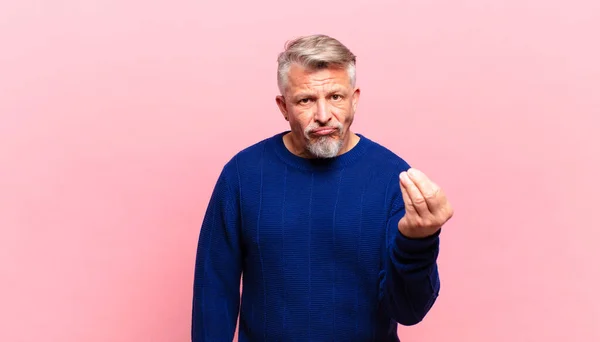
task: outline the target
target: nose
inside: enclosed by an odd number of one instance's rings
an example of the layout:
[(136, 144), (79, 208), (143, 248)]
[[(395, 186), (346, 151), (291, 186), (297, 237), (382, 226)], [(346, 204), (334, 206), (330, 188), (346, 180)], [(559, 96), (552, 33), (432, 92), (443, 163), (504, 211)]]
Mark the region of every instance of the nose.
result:
[(316, 102), (316, 111), (314, 119), (319, 123), (321, 124), (325, 124), (329, 121), (330, 121), (332, 116), (331, 112), (328, 107), (326, 101), (321, 100)]

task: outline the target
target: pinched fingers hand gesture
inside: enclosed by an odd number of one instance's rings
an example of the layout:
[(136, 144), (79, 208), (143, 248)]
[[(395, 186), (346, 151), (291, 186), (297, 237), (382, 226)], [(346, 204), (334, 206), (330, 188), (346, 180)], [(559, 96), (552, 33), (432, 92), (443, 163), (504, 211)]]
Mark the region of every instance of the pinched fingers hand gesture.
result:
[(414, 168), (412, 168), (400, 174), (400, 185), (403, 198), (405, 205), (405, 214), (398, 223), (398, 228), (403, 235), (410, 238), (421, 238), (430, 236), (436, 233), (453, 215), (453, 209), (447, 199), (442, 189), (432, 181), (422, 172)]

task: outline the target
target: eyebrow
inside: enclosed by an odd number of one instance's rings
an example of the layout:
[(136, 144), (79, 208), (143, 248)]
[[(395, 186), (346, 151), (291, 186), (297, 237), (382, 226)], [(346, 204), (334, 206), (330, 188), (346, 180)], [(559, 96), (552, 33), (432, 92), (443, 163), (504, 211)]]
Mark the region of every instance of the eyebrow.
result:
[[(300, 99), (310, 97), (314, 97), (315, 95), (315, 93), (311, 92), (303, 92), (305, 91), (293, 95), (292, 99)], [(340, 87), (333, 87), (329, 92), (328, 90), (327, 95), (331, 95), (331, 94), (344, 92), (344, 89)]]

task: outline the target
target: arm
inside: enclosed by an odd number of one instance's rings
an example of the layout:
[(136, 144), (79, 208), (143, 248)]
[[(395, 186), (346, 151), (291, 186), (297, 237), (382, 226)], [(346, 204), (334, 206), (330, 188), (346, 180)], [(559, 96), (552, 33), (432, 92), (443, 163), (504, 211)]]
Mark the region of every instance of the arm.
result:
[(393, 205), (387, 228), (389, 234), (386, 243), (381, 296), (390, 316), (397, 322), (403, 325), (413, 325), (419, 323), (427, 314), (437, 299), (440, 288), (440, 283), (437, 262), (439, 251), (439, 237), (442, 227), (453, 215), (453, 210), (441, 188), (431, 181), (421, 172), (413, 168), (409, 168), (408, 172), (401, 172), (399, 182), (394, 184), (392, 188)]
[(437, 260), (439, 249), (439, 231), (430, 237), (414, 239), (405, 236), (398, 230), (398, 223), (405, 213), (404, 206), (401, 200), (396, 202), (394, 212), (388, 222), (388, 230), (390, 237), (387, 242), (384, 264), (384, 276), (382, 282), (382, 299), (390, 317), (398, 323), (404, 325), (413, 325), (419, 323), (426, 315), (437, 299), (440, 288), (440, 281), (437, 266)]
[(191, 342), (226, 341), (232, 341), (234, 335), (238, 314), (240, 297), (241, 257), (240, 229), (239, 212), (234, 188), (237, 181), (234, 170), (230, 173), (227, 165), (219, 177), (212, 194), (204, 217), (199, 236), (195, 268), (193, 293)]

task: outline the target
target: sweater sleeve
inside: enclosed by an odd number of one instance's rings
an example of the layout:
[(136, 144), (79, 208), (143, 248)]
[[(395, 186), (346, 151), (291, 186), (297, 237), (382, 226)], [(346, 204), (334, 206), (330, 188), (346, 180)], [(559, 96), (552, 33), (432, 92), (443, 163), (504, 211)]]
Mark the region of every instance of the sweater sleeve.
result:
[(437, 299), (440, 288), (440, 282), (437, 264), (437, 259), (439, 251), (439, 239), (440, 231), (433, 235), (425, 238), (415, 239), (405, 237), (398, 229), (398, 221), (406, 214), (398, 181), (398, 185), (392, 185), (393, 193), (393, 206), (387, 224), (387, 235), (383, 264), (380, 297), (391, 318), (398, 323), (406, 326), (416, 324), (423, 320)]
[(230, 171), (229, 163), (223, 170), (216, 183), (204, 217), (199, 236), (196, 255), (193, 293), (191, 337), (192, 342), (224, 341), (233, 341), (238, 315), (240, 297), (241, 260), (240, 225), (239, 212), (234, 189), (237, 182), (236, 171)]

